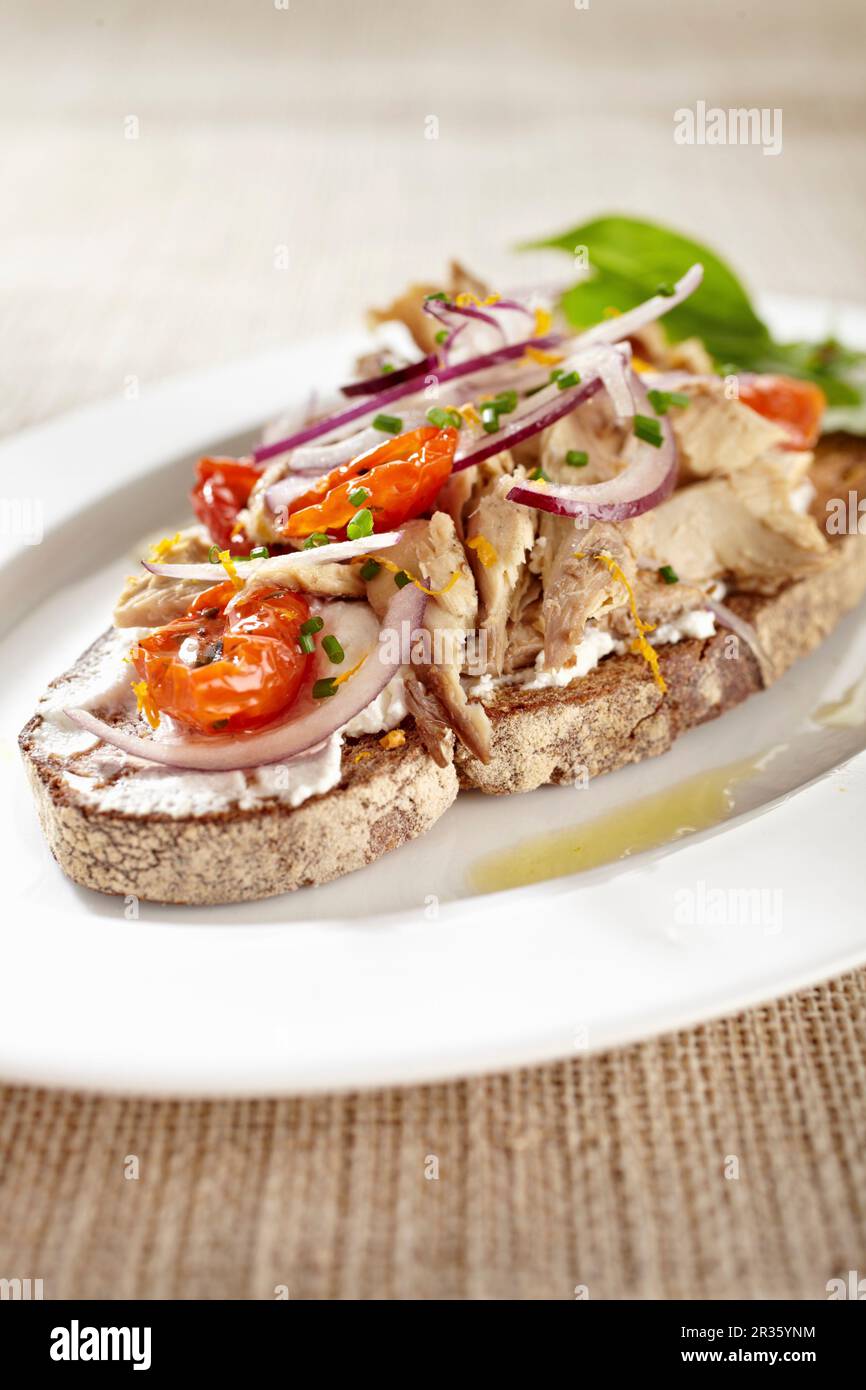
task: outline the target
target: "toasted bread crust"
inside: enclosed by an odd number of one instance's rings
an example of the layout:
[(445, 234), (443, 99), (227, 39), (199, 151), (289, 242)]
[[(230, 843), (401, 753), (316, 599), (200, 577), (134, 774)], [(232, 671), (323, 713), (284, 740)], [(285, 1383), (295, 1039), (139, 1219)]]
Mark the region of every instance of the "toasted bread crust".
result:
[(439, 768), (426, 753), (415, 731), (407, 728), (405, 745), (386, 753), (372, 735), (350, 742), (343, 750), (341, 785), (294, 808), (282, 805), (188, 817), (110, 814), (77, 803), (50, 757), (40, 749), (40, 718), (37, 714), (22, 731), (20, 744), (45, 837), (61, 868), (76, 882), (101, 892), (159, 902), (202, 905), (254, 900), (329, 881), (374, 861), (427, 830), (455, 800), (458, 788), (454, 767)]
[[(493, 730), (491, 760), (484, 765), (459, 748), (456, 757), (461, 786), (496, 795), (528, 791), (545, 784), (575, 781), (580, 776), (594, 777), (666, 751), (682, 732), (721, 715), (770, 683), (762, 674), (757, 659), (743, 641), (733, 642), (722, 628), (704, 641), (691, 639), (659, 649), (660, 667), (669, 691), (663, 697), (644, 662), (639, 656), (609, 657), (585, 677), (564, 688), (532, 691), (513, 686), (501, 689), (485, 703)], [(730, 599), (730, 608), (753, 625), (778, 677), (801, 657), (815, 648), (866, 592), (866, 537), (852, 536), (839, 541), (831, 564), (821, 573), (791, 585), (772, 598), (742, 595)]]

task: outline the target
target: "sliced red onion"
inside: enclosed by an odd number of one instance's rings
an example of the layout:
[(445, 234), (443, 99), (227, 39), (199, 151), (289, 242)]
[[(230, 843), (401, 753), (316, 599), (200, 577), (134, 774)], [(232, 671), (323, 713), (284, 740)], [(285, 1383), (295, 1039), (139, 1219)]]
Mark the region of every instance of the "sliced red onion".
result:
[[(621, 473), (606, 481), (581, 487), (563, 484), (523, 482), (515, 485), (507, 494), (509, 500), (561, 516), (572, 517), (587, 526), (591, 520), (621, 521), (641, 514), (657, 506), (671, 495), (676, 483), (677, 465), (674, 437), (668, 419), (662, 416), (658, 421), (662, 434), (662, 445), (657, 448), (630, 436), (626, 450), (627, 464)], [(631, 388), (635, 405), (641, 412), (655, 418), (644, 388), (636, 374), (631, 373)]]
[(757, 659), (762, 675), (772, 674), (774, 666), (760, 640), (754, 627), (725, 604), (712, 598), (706, 597), (704, 603), (722, 625), (736, 634), (750, 649)]
[(439, 361), (435, 353), (431, 353), (422, 359), (392, 371), (344, 385), (340, 389), (343, 395), (348, 397), (373, 395), (391, 386), (410, 381), (434, 369)]
[(599, 355), (598, 372), (605, 390), (610, 398), (617, 420), (631, 420), (635, 412), (633, 396), (630, 388), (628, 358), (623, 356), (620, 352)]
[(698, 262), (687, 270), (680, 280), (675, 283), (673, 295), (657, 294), (633, 309), (606, 320), (581, 333), (576, 340), (575, 346), (580, 347), (603, 343), (614, 343), (631, 336), (679, 305), (697, 289), (703, 279), (703, 267)]
[(559, 392), (554, 396), (548, 396), (542, 405), (526, 415), (517, 416), (493, 434), (477, 435), (456, 454), (452, 472), (457, 473), (507, 449), (514, 447), (548, 427), (593, 396), (603, 387), (600, 374), (582, 380), (578, 385)]
[[(292, 759), (320, 745), (375, 700), (402, 664), (404, 641), (384, 643), (379, 639), (356, 674), (329, 697), (316, 701), (304, 699), (302, 714), (256, 733), (224, 737), (207, 737), (161, 740), (122, 731), (81, 708), (65, 710), (71, 720), (89, 733), (129, 755), (166, 766), (215, 772), (247, 769)], [(392, 629), (401, 636), (416, 631), (423, 618), (427, 596), (412, 583), (396, 592), (383, 619), (379, 635)]]
[[(258, 558), (250, 560), (236, 558), (234, 562), (239, 576), (245, 579), (267, 574), (267, 567), (271, 560), (284, 562), (288, 557), (294, 565), (309, 566), (349, 559), (394, 546), (402, 537), (402, 532), (397, 530), (370, 535), (364, 538), (297, 550), (288, 555)], [(227, 577), (227, 571), (221, 563), (163, 563), (143, 561), (143, 566), (151, 573), (161, 577), (202, 581), (218, 581)]]
[[(415, 378), (409, 381), (399, 383), (371, 398), (365, 398), (359, 404), (314, 423), (284, 438), (259, 447), (251, 455), (253, 462), (261, 463), (317, 438), (331, 434), (344, 426), (368, 416), (372, 418), (386, 407), (420, 389)], [(439, 385), (518, 359), (530, 348), (542, 350), (558, 346), (562, 335), (550, 334), (501, 347), (491, 352), (480, 354), (463, 362), (437, 370), (435, 376)]]

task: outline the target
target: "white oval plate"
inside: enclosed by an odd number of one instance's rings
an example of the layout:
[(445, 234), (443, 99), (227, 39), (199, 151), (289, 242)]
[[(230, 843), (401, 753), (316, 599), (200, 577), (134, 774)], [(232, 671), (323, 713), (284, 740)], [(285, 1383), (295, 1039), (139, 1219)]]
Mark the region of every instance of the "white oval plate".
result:
[[(45, 539), (36, 546), (7, 535), (0, 543), (0, 610), (3, 900), (0, 987), (0, 1076), (11, 1081), (163, 1094), (275, 1094), (423, 1081), (518, 1066), (625, 1043), (752, 1005), (866, 962), (866, 927), (859, 904), (866, 782), (863, 729), (835, 741), (820, 736), (808, 714), (839, 695), (866, 670), (866, 631), (862, 609), (781, 683), (721, 720), (686, 735), (668, 755), (595, 782), (589, 789), (549, 788), (515, 799), (463, 796), (428, 836), (339, 883), (256, 904), (210, 910), (141, 906), (137, 920), (122, 901), (77, 888), (62, 876), (44, 845), (14, 744), (40, 690), (106, 625), (118, 578), (129, 569), (141, 534), (170, 527), (183, 513), (192, 456), (247, 431), (323, 382), (339, 380), (361, 343), (360, 337), (318, 342), (152, 389), (135, 402), (112, 401), (18, 436), (0, 447), (2, 474), (43, 489)], [(669, 848), (586, 874), (496, 895), (471, 896), (470, 875), (480, 856), (547, 829), (579, 823), (706, 770), (760, 754), (777, 749), (767, 773), (752, 781), (737, 820)], [(787, 335), (833, 329), (866, 344), (866, 314), (823, 304), (776, 302), (765, 307)]]

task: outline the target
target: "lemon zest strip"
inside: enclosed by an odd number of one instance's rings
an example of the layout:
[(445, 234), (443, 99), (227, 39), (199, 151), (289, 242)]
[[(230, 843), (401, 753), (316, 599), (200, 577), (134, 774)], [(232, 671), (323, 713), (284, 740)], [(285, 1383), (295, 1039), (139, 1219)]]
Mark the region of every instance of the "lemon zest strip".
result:
[(131, 685), (137, 701), (137, 712), (144, 715), (153, 730), (159, 727), (160, 721), (160, 714), (146, 681), (142, 680)]
[[(633, 653), (641, 655), (651, 669), (655, 682), (663, 695), (667, 692), (668, 687), (660, 671), (658, 654), (645, 635), (655, 630), (655, 625), (647, 623), (641, 619), (638, 613), (633, 589), (631, 584), (619, 565), (608, 552), (602, 551), (591, 557), (604, 564), (614, 579), (624, 587), (628, 596), (629, 606), (637, 631), (637, 636), (633, 639), (630, 649)], [(587, 558), (584, 552), (575, 552), (574, 558)]]
[(223, 566), (236, 591), (239, 591), (244, 588), (244, 582), (238, 574), (235, 563), (228, 549), (218, 552), (220, 562)]
[(495, 548), (489, 540), (484, 535), (478, 535), (467, 542), (467, 547), (475, 551), (482, 565), (486, 568), (492, 567), (499, 558)]

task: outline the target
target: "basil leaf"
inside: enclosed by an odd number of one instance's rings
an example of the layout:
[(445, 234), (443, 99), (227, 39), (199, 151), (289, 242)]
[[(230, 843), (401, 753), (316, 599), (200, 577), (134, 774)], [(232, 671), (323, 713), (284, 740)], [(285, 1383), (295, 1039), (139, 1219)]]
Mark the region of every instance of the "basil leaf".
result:
[(706, 246), (661, 225), (620, 215), (608, 215), (579, 225), (559, 235), (526, 243), (518, 249), (559, 249), (575, 257), (585, 247), (590, 274), (562, 294), (562, 308), (569, 322), (579, 330), (598, 322), (610, 308), (624, 312), (649, 298), (661, 284), (674, 282), (696, 261), (704, 266), (702, 285), (689, 299), (665, 316), (665, 328), (672, 341), (699, 336), (720, 369), (783, 373), (813, 380), (823, 389), (831, 406), (848, 407), (860, 404), (865, 392), (854, 370), (866, 357), (834, 343), (777, 343), (754, 309), (743, 285), (728, 264)]

